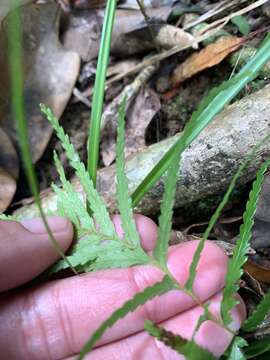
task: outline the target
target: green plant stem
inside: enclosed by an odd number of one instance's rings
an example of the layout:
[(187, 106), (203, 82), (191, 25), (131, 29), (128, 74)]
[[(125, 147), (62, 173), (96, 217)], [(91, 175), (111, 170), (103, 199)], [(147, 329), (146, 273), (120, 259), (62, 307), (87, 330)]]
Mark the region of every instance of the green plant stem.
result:
[(97, 170), (99, 155), (100, 129), (103, 107), (105, 88), (106, 75), (109, 58), (111, 38), (115, 14), (116, 4), (117, 0), (108, 0), (107, 3), (102, 34), (98, 59), (97, 70), (94, 88), (92, 107), (90, 122), (88, 142), (88, 171), (93, 182), (94, 186), (96, 186)]
[(10, 73), (11, 97), (11, 102), (13, 113), (17, 128), (24, 167), (29, 185), (40, 213), (41, 218), (52, 243), (55, 249), (58, 253), (69, 265), (76, 275), (76, 271), (66, 257), (52, 233), (47, 221), (46, 216), (42, 208), (39, 193), (38, 183), (33, 164), (28, 138), (28, 134), (25, 116), (25, 110), (23, 88), (23, 78), (22, 55), (22, 31), (20, 14), (17, 0), (13, 2), (15, 9), (9, 16), (8, 22), (8, 53)]

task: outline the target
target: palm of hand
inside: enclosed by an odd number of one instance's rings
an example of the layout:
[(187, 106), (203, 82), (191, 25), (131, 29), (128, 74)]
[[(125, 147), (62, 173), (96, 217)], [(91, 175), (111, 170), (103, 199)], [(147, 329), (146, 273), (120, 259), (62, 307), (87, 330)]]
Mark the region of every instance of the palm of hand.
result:
[[(160, 280), (163, 276), (157, 269), (149, 266), (137, 266), (132, 268), (100, 271), (50, 282), (21, 291), (17, 290), (2, 294), (0, 301), (0, 351), (4, 359), (32, 359), (74, 359), (92, 332), (116, 309), (129, 299), (133, 297), (135, 293)], [(156, 298), (123, 319), (107, 332), (93, 352), (87, 358), (95, 360), (102, 359), (147, 359), (151, 356), (172, 360), (181, 358), (179, 354), (169, 349), (143, 331), (144, 319), (150, 319), (187, 338), (191, 338), (198, 319), (202, 313), (202, 308), (196, 306), (188, 296), (177, 291), (172, 291), (162, 296)], [(24, 227), (17, 223), (0, 221), (0, 291), (11, 289), (30, 280), (43, 271), (56, 260), (57, 256), (41, 224), (37, 221), (24, 223)], [(202, 302), (210, 302), (210, 310), (218, 316), (227, 265), (227, 257), (215, 244), (207, 242), (200, 261), (194, 287), (195, 292)], [(198, 344), (208, 349), (217, 356), (221, 355), (229, 345), (233, 335), (208, 320), (202, 325), (195, 338)], [(197, 243), (194, 241), (171, 247), (169, 254), (168, 267), (179, 283), (184, 284), (187, 279), (188, 271)], [(137, 214), (136, 221), (144, 249), (150, 252), (154, 247), (156, 236), (156, 225), (149, 219)], [(50, 224), (56, 237), (65, 251), (70, 245), (73, 234), (71, 224), (60, 218), (50, 218)], [(233, 319), (232, 330), (237, 330), (245, 317), (245, 306), (241, 302), (232, 312)], [(114, 219), (116, 230), (121, 231), (119, 216)]]

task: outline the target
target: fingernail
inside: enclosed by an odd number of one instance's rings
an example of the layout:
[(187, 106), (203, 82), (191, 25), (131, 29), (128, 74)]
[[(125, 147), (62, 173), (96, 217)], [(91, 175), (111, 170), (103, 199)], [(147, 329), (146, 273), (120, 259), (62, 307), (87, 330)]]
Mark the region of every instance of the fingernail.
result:
[[(37, 233), (42, 234), (47, 233), (47, 231), (42, 220), (40, 218), (36, 218), (34, 219), (26, 220), (22, 220), (21, 223), (27, 230), (33, 233)], [(68, 220), (62, 217), (53, 216), (47, 218), (47, 221), (50, 228), (53, 233), (57, 233), (65, 231), (67, 228), (69, 223)]]

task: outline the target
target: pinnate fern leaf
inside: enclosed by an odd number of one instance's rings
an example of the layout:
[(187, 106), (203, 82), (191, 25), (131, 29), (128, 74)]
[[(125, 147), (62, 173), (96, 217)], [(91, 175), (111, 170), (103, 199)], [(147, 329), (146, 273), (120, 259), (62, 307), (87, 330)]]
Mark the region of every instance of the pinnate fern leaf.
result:
[(74, 169), (82, 185), (87, 196), (87, 200), (92, 211), (97, 225), (105, 235), (112, 236), (116, 235), (115, 231), (114, 226), (111, 220), (105, 204), (95, 188), (91, 179), (84, 165), (80, 160), (79, 156), (75, 150), (73, 145), (70, 143), (68, 135), (65, 134), (63, 129), (60, 125), (57, 118), (55, 117), (50, 108), (46, 107), (45, 105), (41, 105), (41, 110), (46, 116), (49, 121), (53, 127), (69, 160), (70, 164)]
[(158, 236), (157, 243), (153, 252), (155, 258), (161, 266), (161, 267), (166, 269), (167, 257), (168, 246), (170, 237), (172, 222), (173, 209), (178, 173), (180, 165), (180, 156), (179, 152), (176, 152), (167, 173), (167, 176), (165, 182), (165, 186), (164, 193), (161, 206), (161, 213), (159, 219), (159, 223)]
[(212, 360), (216, 359), (212, 353), (196, 344), (193, 340), (189, 341), (183, 338), (179, 335), (177, 335), (167, 330), (160, 326), (155, 325), (151, 321), (147, 320), (144, 325), (145, 329), (148, 333), (162, 342), (167, 346), (178, 352), (180, 354), (185, 356), (189, 360)]
[[(138, 264), (146, 264), (150, 262), (150, 257), (142, 250), (130, 208), (130, 219), (126, 213), (125, 216), (126, 224), (130, 227), (129, 220), (133, 221), (133, 225), (132, 232), (129, 233), (129, 240), (133, 239), (133, 243), (125, 239), (121, 239), (116, 233), (105, 204), (96, 190), (85, 168), (69, 139), (55, 117), (49, 109), (42, 105), (42, 110), (47, 116), (54, 128), (59, 138), (71, 164), (74, 168), (79, 179), (84, 188), (95, 221), (94, 222), (87, 210), (85, 202), (83, 200), (75, 190), (70, 182), (66, 179), (63, 167), (60, 162), (55, 152), (54, 157), (55, 163), (62, 185), (61, 189), (53, 184), (53, 188), (58, 197), (58, 204), (59, 214), (68, 217), (72, 222), (75, 228), (75, 236), (77, 240), (77, 244), (73, 247), (67, 257), (69, 264), (73, 266), (78, 272), (95, 270), (107, 268), (115, 268), (126, 267)], [(59, 271), (68, 267), (67, 263), (61, 260), (50, 269), (49, 273)], [(126, 201), (127, 196), (122, 199)]]
[(256, 209), (258, 199), (261, 189), (265, 173), (269, 166), (270, 160), (267, 160), (261, 167), (253, 184), (252, 190), (249, 195), (249, 199), (247, 203), (245, 212), (243, 216), (243, 223), (240, 228), (240, 237), (234, 249), (232, 259), (229, 260), (227, 276), (226, 275), (225, 286), (223, 293), (223, 298), (221, 306), (221, 313), (225, 325), (229, 325), (232, 319), (231, 318), (230, 312), (237, 302), (234, 297), (235, 294), (239, 288), (238, 283), (243, 273), (243, 266), (247, 259), (247, 253), (249, 246), (249, 242), (251, 238), (251, 232), (254, 221), (254, 216)]
[(220, 203), (212, 216), (199, 244), (198, 244), (189, 269), (189, 277), (187, 281), (185, 286), (188, 291), (192, 291), (194, 280), (196, 276), (197, 267), (200, 259), (200, 257), (204, 247), (206, 239), (208, 238), (211, 231), (219, 218), (222, 211), (229, 200), (230, 196), (234, 189), (236, 185), (237, 181), (239, 177), (243, 171), (254, 157), (254, 156), (259, 148), (269, 140), (270, 136), (269, 134), (263, 138), (261, 142), (259, 142), (245, 158), (242, 162), (237, 171), (233, 177), (227, 190)]
[(241, 328), (245, 331), (250, 332), (256, 329), (262, 322), (270, 310), (270, 290), (268, 290), (268, 291), (252, 313), (244, 323)]
[(82, 350), (77, 360), (82, 360), (88, 352), (90, 352), (95, 344), (100, 339), (107, 329), (111, 327), (119, 320), (124, 317), (129, 313), (135, 311), (139, 306), (143, 305), (148, 301), (169, 291), (177, 288), (176, 284), (166, 275), (161, 282), (157, 283), (152, 286), (148, 287), (141, 292), (137, 293), (132, 299), (128, 301), (120, 308), (115, 311), (108, 319), (103, 322), (93, 334), (90, 339), (85, 345)]

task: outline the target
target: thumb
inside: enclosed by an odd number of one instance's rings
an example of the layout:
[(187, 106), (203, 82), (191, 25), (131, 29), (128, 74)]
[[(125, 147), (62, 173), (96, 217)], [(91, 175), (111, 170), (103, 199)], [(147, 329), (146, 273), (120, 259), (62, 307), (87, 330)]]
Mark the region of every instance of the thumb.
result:
[[(41, 273), (58, 259), (59, 256), (52, 244), (41, 219), (33, 219), (31, 220), (25, 220), (20, 223), (13, 221), (0, 221), (0, 291), (8, 290), (29, 281)], [(48, 223), (61, 249), (66, 252), (72, 241), (73, 235), (73, 229), (71, 223), (66, 219), (59, 217), (48, 217)]]

